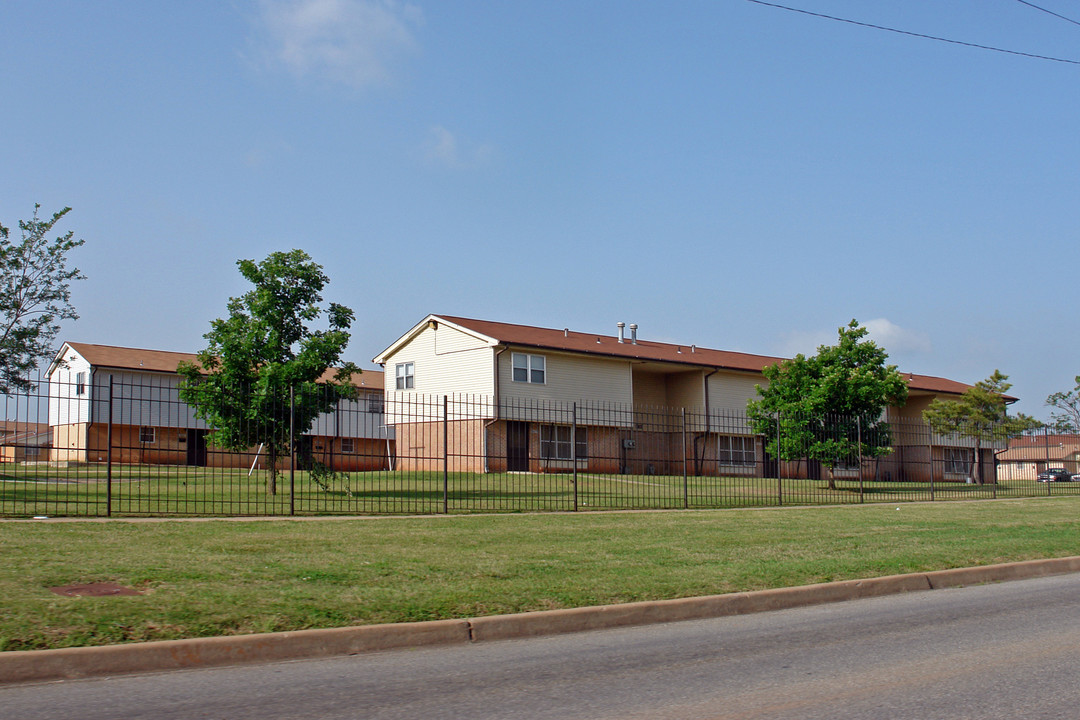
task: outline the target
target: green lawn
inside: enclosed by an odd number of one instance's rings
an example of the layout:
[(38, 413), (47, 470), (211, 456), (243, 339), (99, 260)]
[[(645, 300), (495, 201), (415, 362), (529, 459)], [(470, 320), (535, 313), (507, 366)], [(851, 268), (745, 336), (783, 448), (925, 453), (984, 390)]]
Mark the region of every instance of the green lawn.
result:
[(279, 476), (279, 492), (273, 497), (266, 492), (266, 471), (248, 474), (247, 470), (156, 465), (114, 465), (110, 484), (105, 465), (84, 465), (68, 468), (17, 465), (0, 468), (0, 515), (12, 517), (51, 516), (126, 516), (203, 515), (207, 516), (317, 514), (414, 514), (475, 512), (560, 511), (617, 509), (722, 508), (1021, 497), (1080, 494), (1080, 483), (1055, 485), (1016, 481), (987, 486), (917, 483), (840, 481), (834, 490), (824, 481), (765, 478), (578, 474), (576, 486), (570, 474), (448, 472), (445, 485), (441, 472), (353, 472), (316, 483), (308, 472), (297, 471), (291, 483), (287, 471)]
[[(472, 616), (739, 591), (1080, 553), (1080, 496), (986, 502), (919, 503), (652, 513), (479, 514), (402, 518), (275, 520), (0, 522), (4, 560), (0, 576), (0, 650), (14, 650)], [(63, 597), (49, 592), (50, 586), (111, 581), (145, 591), (134, 597)]]

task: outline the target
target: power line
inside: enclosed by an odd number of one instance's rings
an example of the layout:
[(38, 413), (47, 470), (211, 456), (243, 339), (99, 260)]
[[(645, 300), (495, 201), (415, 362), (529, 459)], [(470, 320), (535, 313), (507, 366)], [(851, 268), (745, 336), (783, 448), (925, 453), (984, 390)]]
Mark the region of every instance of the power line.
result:
[(1037, 59), (1080, 65), (1080, 61), (1017, 51), (923, 34), (874, 24), (866, 23), (791, 7), (761, 0), (747, 0), (753, 3), (806, 15), (889, 32), (963, 46)]
[(1025, 0), (1017, 0), (1017, 2), (1048, 14), (1076, 25), (1080, 25), (1080, 22), (1059, 14), (1048, 9), (1039, 6)]

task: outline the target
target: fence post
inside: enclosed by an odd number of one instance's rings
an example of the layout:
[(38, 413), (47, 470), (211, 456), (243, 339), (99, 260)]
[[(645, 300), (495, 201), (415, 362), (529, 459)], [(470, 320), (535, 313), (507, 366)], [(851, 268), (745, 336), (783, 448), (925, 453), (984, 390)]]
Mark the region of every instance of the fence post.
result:
[(777, 466), (777, 481), (778, 505), (783, 506), (782, 480), (781, 441), (781, 431), (780, 412), (778, 411), (776, 415), (776, 441), (777, 439), (775, 458)]
[(443, 492), (443, 513), (448, 515), (448, 411), (448, 398), (445, 394), (443, 397)]
[(857, 428), (857, 447), (858, 457), (857, 462), (859, 486), (860, 503), (865, 503), (864, 491), (861, 444), (861, 418), (857, 416), (856, 418)]
[(572, 406), (572, 430), (571, 434), (573, 474), (572, 485), (573, 483), (573, 511), (578, 511), (579, 498), (578, 487), (578, 464), (576, 436), (577, 430), (577, 402), (575, 401)]
[[(107, 447), (106, 460), (107, 464), (106, 493), (106, 515), (111, 517), (112, 511), (112, 456), (113, 434), (113, 399), (114, 377), (111, 373), (109, 376), (109, 395), (107, 409), (108, 414), (107, 433)], [(87, 450), (89, 453), (89, 443), (87, 443)]]
[(686, 408), (682, 406), (681, 412), (682, 457), (683, 481), (683, 491), (684, 509), (688, 508), (688, 485), (687, 462), (687, 443), (686, 420)]
[(289, 404), (290, 402), (289, 435), (290, 457), (290, 475), (289, 479), (290, 485), (289, 491), (290, 497), (290, 506), (289, 515), (295, 515), (295, 479), (296, 457), (295, 428), (295, 389), (293, 385), (290, 385)]

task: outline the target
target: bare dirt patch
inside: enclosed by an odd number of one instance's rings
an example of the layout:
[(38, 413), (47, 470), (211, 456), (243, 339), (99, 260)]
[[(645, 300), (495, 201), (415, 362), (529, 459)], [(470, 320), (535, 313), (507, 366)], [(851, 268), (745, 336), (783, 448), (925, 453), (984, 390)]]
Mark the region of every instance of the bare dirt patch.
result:
[(75, 584), (48, 588), (52, 592), (59, 595), (71, 597), (80, 596), (100, 597), (109, 596), (125, 596), (142, 595), (140, 591), (114, 583), (100, 582), (101, 583)]

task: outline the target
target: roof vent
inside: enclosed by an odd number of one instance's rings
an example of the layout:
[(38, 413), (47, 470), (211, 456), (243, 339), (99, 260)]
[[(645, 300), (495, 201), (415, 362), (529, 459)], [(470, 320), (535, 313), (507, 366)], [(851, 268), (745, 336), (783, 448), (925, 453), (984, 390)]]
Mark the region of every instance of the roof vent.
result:
[(568, 338), (569, 332), (568, 328), (564, 328), (564, 338)]
[(695, 353), (696, 351), (696, 345), (690, 345), (691, 353)]
[(635, 323), (631, 323), (629, 327), (631, 331), (631, 343), (637, 345), (637, 333), (638, 325)]
[(618, 343), (625, 343), (624, 336), (624, 329), (626, 324), (621, 321), (617, 323), (618, 333)]

